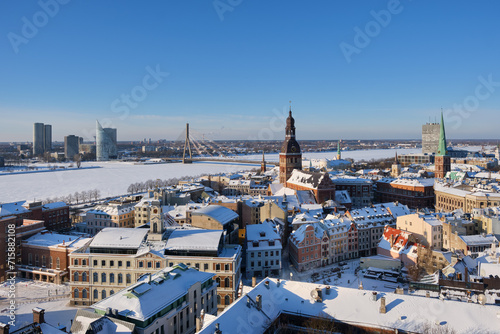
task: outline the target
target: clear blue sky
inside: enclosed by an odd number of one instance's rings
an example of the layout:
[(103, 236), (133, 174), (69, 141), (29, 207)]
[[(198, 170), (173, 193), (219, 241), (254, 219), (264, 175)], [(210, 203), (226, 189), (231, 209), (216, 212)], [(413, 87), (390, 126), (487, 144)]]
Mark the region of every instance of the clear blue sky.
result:
[[(296, 122), (298, 139), (319, 139), (420, 138), (421, 124), (439, 117), (441, 106), (445, 111), (448, 138), (499, 138), (500, 110), (500, 1), (445, 1), (401, 0), (397, 6), (391, 1), (294, 1), (221, 0), (217, 1), (101, 1), (63, 0), (55, 14), (54, 0), (29, 1), (6, 0), (0, 3), (0, 141), (31, 141), (33, 122), (53, 124), (53, 140), (62, 140), (64, 135), (73, 134), (89, 137), (95, 131), (95, 119), (118, 129), (118, 140), (157, 139), (177, 139), (187, 121), (195, 133), (211, 139), (283, 139), (285, 122), (280, 118), (290, 99)], [(390, 19), (382, 14), (386, 22), (378, 23), (371, 11), (390, 13)], [(148, 72), (161, 71), (158, 83)], [(370, 34), (368, 42), (360, 37), (359, 31)], [(466, 106), (467, 110), (453, 110), (453, 104)], [(127, 103), (124, 95), (136, 94)], [(38, 31), (29, 30), (32, 24)]]

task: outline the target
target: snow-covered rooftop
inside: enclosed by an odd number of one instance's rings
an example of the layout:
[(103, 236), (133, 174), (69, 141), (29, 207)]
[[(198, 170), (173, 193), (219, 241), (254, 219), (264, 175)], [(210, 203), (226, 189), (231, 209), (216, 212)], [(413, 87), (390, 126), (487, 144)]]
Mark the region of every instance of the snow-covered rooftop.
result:
[[(294, 281), (281, 281), (278, 287), (276, 279), (265, 279), (250, 291), (224, 310), (218, 317), (209, 322), (205, 323), (199, 334), (213, 334), (217, 323), (222, 333), (240, 333), (255, 334), (264, 332), (268, 327), (281, 313), (298, 314), (306, 316), (322, 316), (332, 317), (338, 321), (374, 328), (397, 329), (412, 332), (424, 332), (424, 326), (429, 325), (439, 329), (447, 327), (453, 330), (458, 334), (497, 332), (500, 327), (500, 320), (498, 306), (466, 303), (458, 301), (388, 293), (379, 293), (376, 301), (372, 301), (372, 291), (330, 286), (330, 295), (326, 294), (326, 286), (317, 284)], [(312, 299), (311, 292), (317, 288), (321, 289), (323, 298), (321, 302), (317, 302)], [(380, 299), (383, 295), (386, 301), (386, 314), (380, 313)], [(262, 298), (262, 307), (260, 311), (256, 308), (256, 299), (259, 294)], [(269, 282), (268, 289), (265, 282)]]
[(86, 242), (90, 240), (89, 238), (82, 238), (79, 236), (70, 235), (66, 235), (50, 232), (45, 233), (38, 233), (32, 236), (23, 242), (28, 245), (49, 247), (54, 246), (67, 246), (72, 248), (77, 247), (82, 243), (78, 243), (78, 241), (82, 241)]
[(104, 228), (95, 236), (90, 245), (90, 247), (101, 248), (131, 248), (138, 249), (145, 238), (149, 230), (140, 228)]
[(496, 237), (492, 235), (485, 235), (487, 236), (479, 235), (462, 235), (458, 236), (469, 246), (482, 245), (489, 245), (493, 244), (498, 245), (498, 241)]
[(268, 224), (252, 224), (246, 226), (246, 235), (247, 241), (272, 240), (280, 240), (279, 236), (272, 227)]
[(204, 250), (217, 251), (222, 237), (223, 231), (221, 230), (188, 229), (187, 229), (175, 229), (169, 237), (166, 243), (166, 250)]
[(0, 204), (0, 217), (10, 216), (13, 215), (18, 215), (20, 214), (29, 212), (30, 211), (22, 206), (26, 202), (24, 201), (20, 201), (18, 202), (4, 203)]
[(173, 267), (168, 267), (154, 274), (143, 276), (137, 283), (118, 292), (113, 295), (94, 304), (92, 308), (103, 311), (109, 308), (118, 310), (118, 314), (127, 318), (143, 321), (153, 316), (157, 313), (188, 293), (189, 288), (198, 282), (202, 283), (212, 278), (213, 273), (200, 272), (196, 269), (188, 268), (184, 266), (175, 266)]
[(231, 222), (239, 217), (234, 211), (225, 207), (216, 205), (209, 205), (192, 212), (192, 216), (201, 215), (205, 215), (217, 221), (223, 225)]

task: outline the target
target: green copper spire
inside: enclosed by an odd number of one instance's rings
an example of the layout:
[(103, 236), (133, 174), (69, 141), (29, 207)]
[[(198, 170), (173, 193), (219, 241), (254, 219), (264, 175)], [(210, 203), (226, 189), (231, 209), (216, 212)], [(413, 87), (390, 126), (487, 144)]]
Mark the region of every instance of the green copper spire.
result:
[(440, 156), (444, 156), (448, 154), (447, 149), (446, 143), (446, 139), (444, 123), (443, 117), (443, 113), (441, 110), (441, 115), (440, 134), (438, 150), (436, 154), (436, 155)]
[(338, 142), (337, 149), (337, 156), (340, 160), (341, 154), (340, 143), (340, 139)]

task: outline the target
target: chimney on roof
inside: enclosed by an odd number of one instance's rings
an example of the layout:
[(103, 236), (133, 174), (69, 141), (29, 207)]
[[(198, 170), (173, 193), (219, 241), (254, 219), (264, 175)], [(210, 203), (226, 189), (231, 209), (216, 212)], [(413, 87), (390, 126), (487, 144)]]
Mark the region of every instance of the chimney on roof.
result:
[(38, 307), (36, 307), (32, 309), (33, 317), (33, 322), (38, 324), (45, 323), (44, 314), (45, 314), (45, 310)]
[(9, 328), (10, 328), (9, 324), (5, 324), (0, 322), (0, 334), (9, 334)]
[(256, 285), (256, 278), (254, 275), (252, 278), (252, 287), (255, 287)]
[(380, 310), (379, 310), (381, 314), (386, 314), (386, 301), (385, 297), (381, 297), (380, 300), (381, 301)]
[(257, 295), (256, 299), (257, 309), (260, 310), (262, 309), (262, 295), (258, 294), (260, 295)]

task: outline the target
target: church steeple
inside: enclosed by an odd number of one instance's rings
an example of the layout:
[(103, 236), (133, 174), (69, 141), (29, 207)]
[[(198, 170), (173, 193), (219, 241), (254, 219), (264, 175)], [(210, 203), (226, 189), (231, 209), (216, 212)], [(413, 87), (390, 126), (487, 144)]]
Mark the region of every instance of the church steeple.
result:
[(447, 150), (446, 143), (445, 127), (444, 126), (443, 112), (441, 110), (441, 115), (440, 134), (438, 150), (434, 159), (435, 171), (435, 178), (445, 178), (447, 173), (451, 170), (451, 160)]
[(441, 117), (440, 130), (440, 134), (438, 150), (436, 154), (437, 155), (444, 156), (448, 154), (447, 150), (446, 141), (445, 127), (444, 126), (443, 112), (441, 110)]
[(286, 138), (295, 138), (295, 127), (294, 123), (295, 123), (293, 116), (292, 118), (292, 113), (291, 108), (290, 106), (289, 115), (286, 121)]
[(262, 174), (266, 172), (266, 163), (264, 153), (264, 149), (262, 152), (261, 172)]
[(286, 135), (285, 140), (282, 145), (279, 159), (280, 173), (279, 180), (280, 178), (280, 183), (286, 185), (286, 182), (291, 175), (294, 169), (302, 169), (302, 155), (300, 149), (300, 147), (295, 138), (295, 121), (292, 115), (292, 111), (290, 106), (289, 115), (286, 121), (285, 133)]
[(340, 144), (340, 140), (338, 141), (337, 150), (337, 160), (341, 160), (341, 153)]

